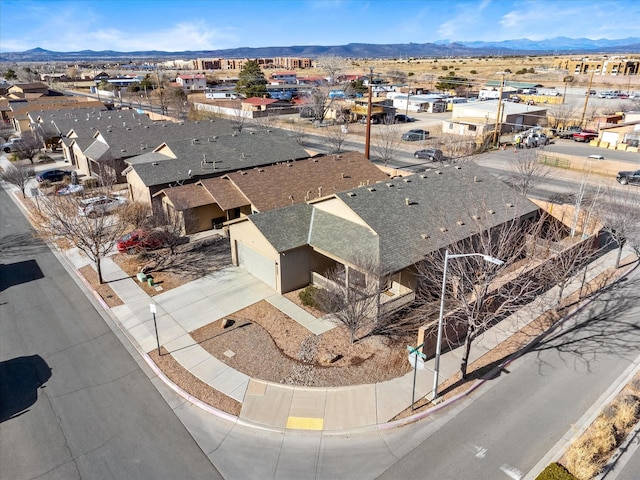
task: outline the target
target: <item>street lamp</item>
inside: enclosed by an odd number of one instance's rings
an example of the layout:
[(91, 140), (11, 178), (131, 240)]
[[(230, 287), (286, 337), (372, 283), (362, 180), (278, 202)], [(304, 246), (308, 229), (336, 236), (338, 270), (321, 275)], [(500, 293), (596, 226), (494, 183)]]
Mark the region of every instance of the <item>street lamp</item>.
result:
[(505, 264), (502, 260), (486, 255), (478, 253), (460, 254), (449, 254), (448, 248), (445, 252), (444, 266), (443, 271), (443, 278), (438, 326), (434, 370), (433, 393), (432, 401), (436, 400), (438, 393), (439, 368), (443, 326), (444, 302), (446, 287), (446, 280), (448, 264), (449, 259), (474, 256), (479, 256), (483, 258), (483, 260), (499, 266)]

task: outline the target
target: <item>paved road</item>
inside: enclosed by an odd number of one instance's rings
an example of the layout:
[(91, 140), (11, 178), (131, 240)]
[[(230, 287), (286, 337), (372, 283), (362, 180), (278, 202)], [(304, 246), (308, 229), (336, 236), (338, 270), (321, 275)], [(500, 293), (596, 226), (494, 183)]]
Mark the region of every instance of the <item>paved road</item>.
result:
[(149, 379), (48, 248), (31, 237), (27, 223), (5, 191), (0, 188), (0, 315), (2, 331), (0, 338), (0, 480), (41, 479), (176, 479), (180, 478), (211, 479), (222, 478), (177, 418)]
[(517, 479), (523, 478), (589, 408), (597, 399), (640, 353), (640, 336), (636, 330), (637, 320), (640, 316), (637, 288), (638, 275), (634, 275), (636, 283), (629, 282), (621, 288), (608, 293), (582, 313), (566, 323), (564, 327), (537, 348), (509, 366), (493, 383), (492, 388), (482, 389), (468, 406), (442, 427), (436, 435), (426, 440), (378, 478), (386, 479), (411, 478), (419, 473), (423, 478), (452, 479), (466, 478)]

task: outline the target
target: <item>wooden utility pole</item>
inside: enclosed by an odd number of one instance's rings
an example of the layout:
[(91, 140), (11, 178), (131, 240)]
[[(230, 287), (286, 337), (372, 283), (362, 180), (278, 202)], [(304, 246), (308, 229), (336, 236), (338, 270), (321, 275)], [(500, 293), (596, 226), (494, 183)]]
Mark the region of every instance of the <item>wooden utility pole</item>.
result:
[(584, 128), (584, 122), (587, 108), (591, 90), (593, 78), (595, 71), (596, 70), (592, 70), (587, 90), (585, 97), (585, 100), (581, 118), (580, 125), (581, 128)]
[(365, 157), (368, 161), (370, 158), (370, 145), (371, 123), (372, 101), (372, 91), (373, 71), (373, 67), (369, 67), (370, 69), (368, 92), (367, 118), (366, 125), (365, 153)]
[(493, 142), (492, 140), (493, 145), (497, 145), (499, 138), (501, 123), (502, 97), (504, 84), (505, 74), (506, 73), (502, 72), (502, 78), (500, 87), (499, 91), (498, 106), (496, 119), (494, 133), (493, 138)]

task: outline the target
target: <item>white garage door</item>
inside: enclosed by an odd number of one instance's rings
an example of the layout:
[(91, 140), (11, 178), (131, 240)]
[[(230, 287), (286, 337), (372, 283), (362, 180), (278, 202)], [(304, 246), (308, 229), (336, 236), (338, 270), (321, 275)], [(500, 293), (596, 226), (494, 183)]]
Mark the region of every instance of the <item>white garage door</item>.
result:
[(237, 246), (238, 262), (241, 267), (274, 289), (276, 289), (276, 270), (274, 261), (268, 258), (240, 242), (237, 242)]

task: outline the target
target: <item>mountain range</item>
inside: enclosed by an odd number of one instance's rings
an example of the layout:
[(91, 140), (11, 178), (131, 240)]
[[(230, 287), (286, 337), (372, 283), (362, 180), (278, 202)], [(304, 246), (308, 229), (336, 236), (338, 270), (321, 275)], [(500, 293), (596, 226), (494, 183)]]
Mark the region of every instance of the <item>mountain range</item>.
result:
[(555, 38), (536, 41), (524, 38), (497, 42), (455, 42), (444, 40), (431, 43), (385, 44), (351, 43), (346, 45), (328, 46), (309, 45), (305, 46), (261, 47), (257, 48), (245, 47), (230, 49), (173, 52), (155, 51), (118, 52), (109, 50), (101, 51), (86, 50), (74, 52), (56, 52), (38, 48), (20, 52), (0, 52), (0, 62), (48, 62), (108, 60), (135, 60), (213, 58), (307, 57), (314, 58), (323, 55), (334, 55), (349, 58), (405, 58), (430, 57), (499, 56), (590, 54), (621, 54), (640, 53), (640, 37), (631, 37), (620, 39), (596, 39), (557, 37)]

